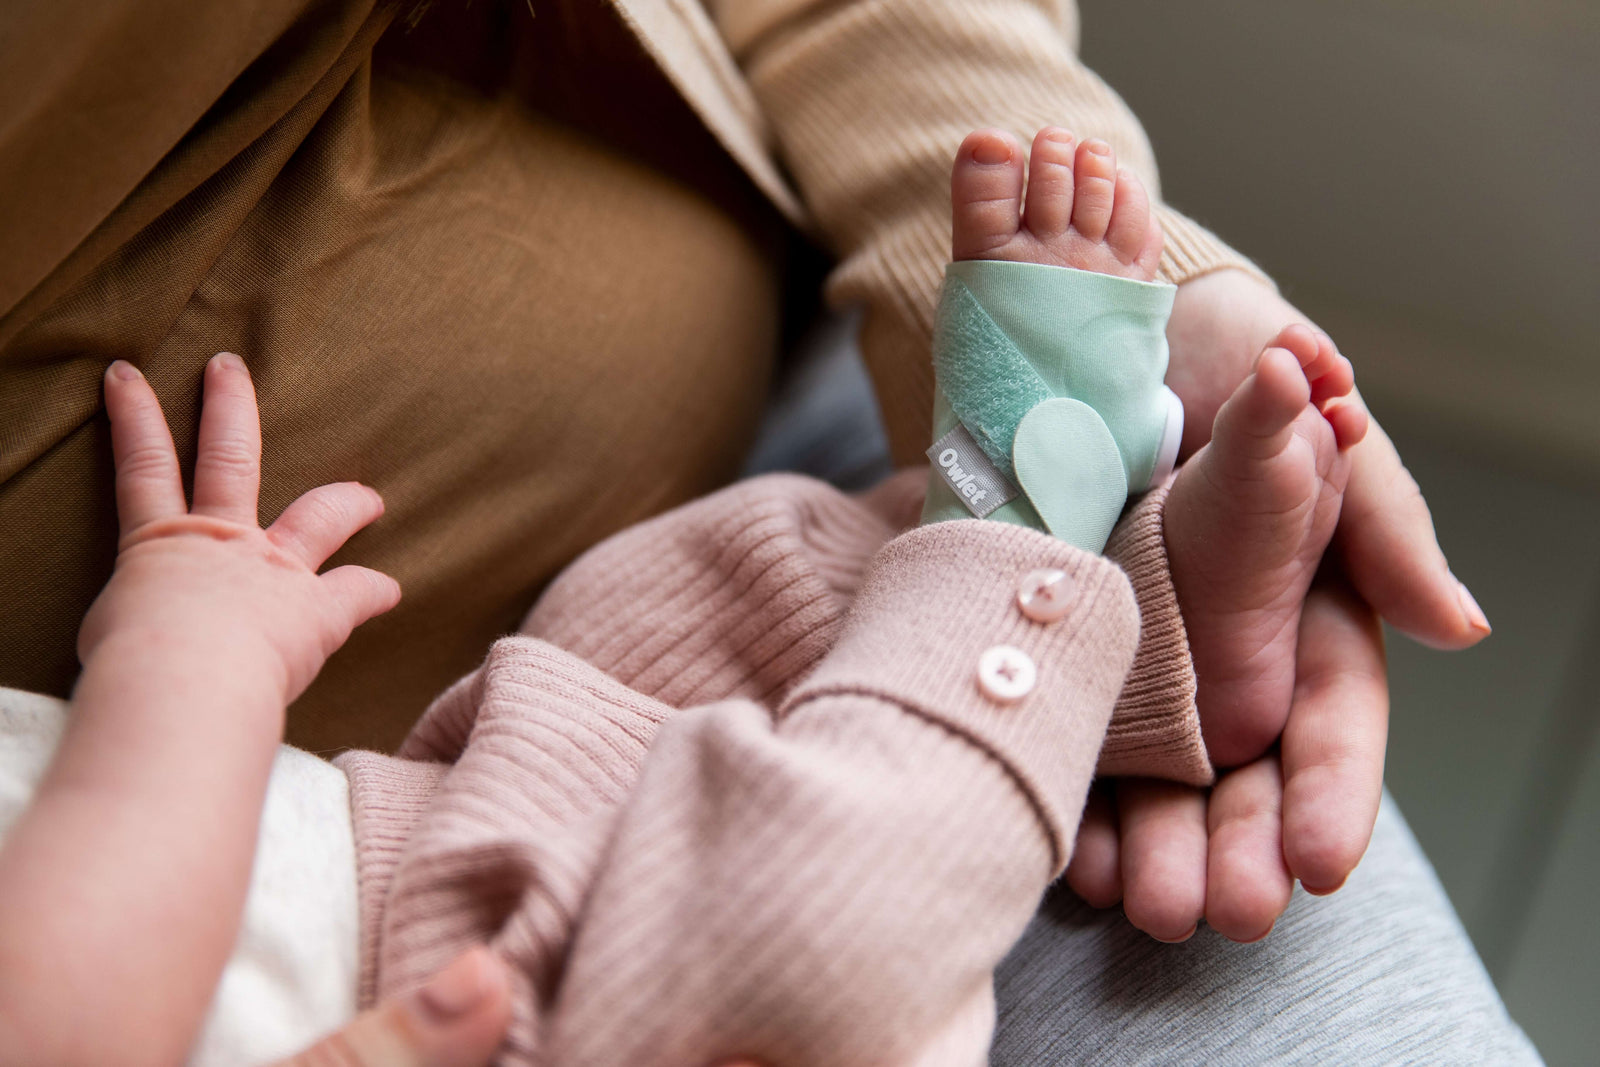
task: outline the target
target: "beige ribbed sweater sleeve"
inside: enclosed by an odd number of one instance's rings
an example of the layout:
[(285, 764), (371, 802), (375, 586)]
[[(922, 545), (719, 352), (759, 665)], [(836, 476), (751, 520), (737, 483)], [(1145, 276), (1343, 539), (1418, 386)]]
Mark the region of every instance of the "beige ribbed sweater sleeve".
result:
[[(832, 300), (866, 306), (862, 342), (898, 464), (918, 463), (927, 443), (934, 382), (928, 354), (934, 308), (950, 243), (948, 172), (955, 149), (970, 130), (990, 125), (1010, 129), (1026, 142), (1043, 125), (1059, 124), (1111, 142), (1124, 165), (1135, 169), (1159, 195), (1155, 160), (1142, 129), (1120, 98), (1077, 59), (1077, 7), (1069, 0), (708, 0), (708, 6), (774, 128), (780, 154), (840, 264), (831, 282)], [(1159, 275), (1176, 284), (1221, 267), (1256, 268), (1197, 224), (1163, 205), (1157, 209), (1167, 237)]]

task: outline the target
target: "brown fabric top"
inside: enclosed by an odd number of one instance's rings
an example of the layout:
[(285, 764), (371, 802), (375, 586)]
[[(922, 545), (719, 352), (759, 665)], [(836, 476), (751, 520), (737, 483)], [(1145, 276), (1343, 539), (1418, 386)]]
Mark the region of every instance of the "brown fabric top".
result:
[[(606, 534), (712, 488), (734, 474), (761, 408), (778, 340), (782, 262), (780, 221), (603, 6), (583, 25), (523, 9), (440, 4), (415, 30), (396, 24), (373, 54), (391, 11), (344, 1), (282, 12), (266, 4), (236, 24), (187, 26), (163, 39), (102, 39), (86, 70), (137, 87), (191, 46), (235, 67), (227, 76), (154, 84), (117, 129), (90, 133), (64, 116), (75, 80), (31, 83), (60, 173), (91, 167), (98, 190), (121, 181), (109, 219), (28, 186), (0, 187), (0, 204), (75, 211), (92, 232), (57, 266), (55, 229), (8, 229), (8, 269), (51, 272), (0, 324), (0, 683), (63, 695), (74, 677), (77, 622), (110, 571), (115, 539), (107, 430), (100, 410), (99, 375), (116, 356), (140, 366), (162, 397), (185, 468), (192, 456), (201, 370), (215, 350), (243, 353), (256, 380), (264, 422), (263, 521), (317, 483), (359, 478), (383, 492), (389, 513), (341, 554), (396, 576), (405, 603), (357, 634), (291, 712), (288, 741), (313, 750), (395, 745), (432, 696), (514, 626), (543, 584), (565, 562)], [(611, 77), (645, 121), (625, 140), (616, 97), (581, 90)], [(185, 108), (193, 127), (174, 148), (146, 126)], [(146, 0), (117, 6), (118, 25), (161, 22), (162, 6)], [(107, 158), (142, 156), (148, 176), (132, 163), (112, 175)], [(8, 93), (0, 108), (25, 116), (30, 100)], [(1, 140), (0, 160), (15, 161), (14, 140)], [(278, 18), (274, 37), (257, 23)]]
[[(732, 473), (759, 411), (779, 330), (783, 261), (778, 211), (813, 228), (840, 258), (833, 296), (868, 307), (863, 343), (897, 457), (910, 462), (925, 447), (932, 383), (926, 345), (948, 238), (948, 156), (966, 129), (998, 123), (1025, 135), (1049, 121), (1105, 138), (1156, 187), (1149, 147), (1123, 103), (1076, 59), (1076, 13), (1066, 0), (714, 0), (545, 0), (435, 1), (413, 29), (409, 5), (363, 0), (252, 0), (197, 5), (186, 0), (23, 0), (0, 5), (0, 596), (0, 684), (64, 695), (75, 674), (74, 632), (114, 559), (109, 449), (98, 389), (104, 365), (117, 356), (139, 364), (164, 401), (182, 459), (191, 456), (201, 366), (217, 349), (240, 351), (256, 375), (265, 425), (263, 519), (319, 481), (359, 477), (383, 491), (391, 511), (340, 557), (394, 573), (407, 594), (397, 611), (360, 631), (290, 712), (289, 740), (314, 750), (395, 744), (432, 694), (509, 628), (560, 564), (607, 533), (712, 487)], [(1165, 206), (1167, 281), (1248, 262)]]

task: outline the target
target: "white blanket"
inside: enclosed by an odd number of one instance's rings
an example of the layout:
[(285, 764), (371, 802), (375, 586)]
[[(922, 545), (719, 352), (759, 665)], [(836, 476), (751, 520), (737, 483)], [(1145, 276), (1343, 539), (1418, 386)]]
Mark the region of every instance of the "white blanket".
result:
[[(272, 770), (246, 908), (239, 936), (189, 1064), (228, 1067), (266, 1063), (300, 1050), (355, 1015), (358, 979), (359, 917), (354, 846), (346, 777), (330, 764), (300, 750), (281, 745)], [(0, 842), (28, 803), (63, 733), (70, 706), (61, 700), (0, 687)]]

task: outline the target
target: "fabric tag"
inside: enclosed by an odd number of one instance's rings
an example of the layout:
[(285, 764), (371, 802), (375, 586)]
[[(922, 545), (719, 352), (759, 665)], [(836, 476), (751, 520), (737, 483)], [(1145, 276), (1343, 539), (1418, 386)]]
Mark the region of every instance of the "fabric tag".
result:
[(996, 509), (1019, 496), (1019, 490), (989, 458), (965, 427), (959, 423), (927, 450), (926, 454), (936, 470), (969, 511), (978, 518), (985, 518)]

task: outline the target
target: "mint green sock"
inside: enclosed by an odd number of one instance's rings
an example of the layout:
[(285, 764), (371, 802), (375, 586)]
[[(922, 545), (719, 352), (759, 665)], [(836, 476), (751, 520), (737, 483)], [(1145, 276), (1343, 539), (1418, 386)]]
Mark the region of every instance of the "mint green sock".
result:
[(978, 516), (1027, 525), (1094, 552), (1100, 552), (1130, 493), (1140, 493), (1172, 470), (1182, 429), (1182, 405), (1162, 383), (1168, 361), (1165, 328), (1176, 292), (1175, 287), (1038, 264), (966, 260), (949, 265), (935, 326), (933, 356), (938, 385), (934, 415), (933, 469), (923, 523)]

